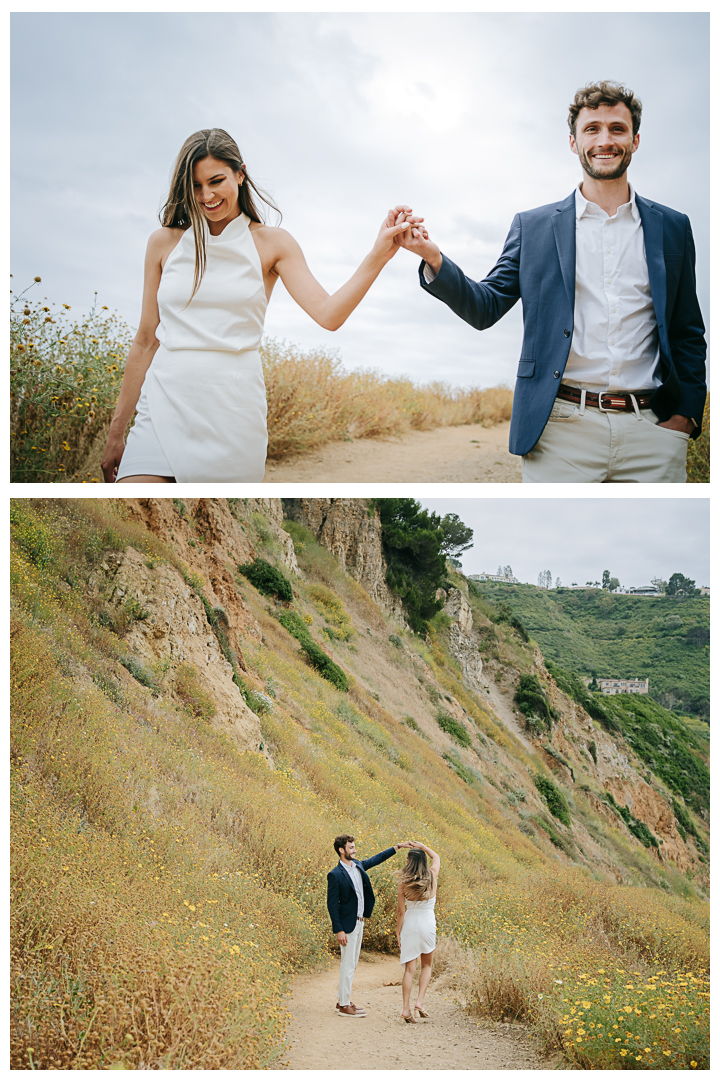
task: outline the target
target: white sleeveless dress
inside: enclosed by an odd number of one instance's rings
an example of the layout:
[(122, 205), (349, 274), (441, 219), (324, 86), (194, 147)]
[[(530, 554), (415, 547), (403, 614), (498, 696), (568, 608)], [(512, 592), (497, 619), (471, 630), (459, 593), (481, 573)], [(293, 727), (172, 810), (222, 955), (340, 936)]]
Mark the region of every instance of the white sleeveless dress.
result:
[(426, 954), (432, 952), (436, 945), (436, 922), (434, 909), (436, 897), (427, 900), (417, 901), (406, 900), (406, 910), (400, 934), (400, 944), (401, 950), (400, 963), (403, 964), (419, 957), (421, 953)]
[(243, 214), (231, 221), (219, 236), (211, 235), (205, 224), (207, 263), (202, 282), (190, 303), (195, 265), (195, 243), (192, 229), (187, 230), (166, 261), (158, 290), (159, 324), (156, 334), (160, 344), (144, 380), (134, 424), (129, 433), (117, 478), (142, 474), (174, 477), (177, 482), (263, 482), (267, 444), (267, 404), (261, 359), (258, 352), (267, 304), (260, 259), (249, 228), (249, 218)]

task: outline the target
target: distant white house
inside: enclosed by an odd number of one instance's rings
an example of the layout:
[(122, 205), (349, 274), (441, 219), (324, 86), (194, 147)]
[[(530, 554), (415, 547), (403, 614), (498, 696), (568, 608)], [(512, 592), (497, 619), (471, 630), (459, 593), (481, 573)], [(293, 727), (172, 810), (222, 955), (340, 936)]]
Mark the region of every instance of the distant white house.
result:
[(606, 695), (615, 694), (626, 693), (647, 694), (649, 690), (649, 679), (607, 679), (599, 678), (597, 682), (602, 693)]
[(519, 579), (512, 575), (481, 573), (480, 574), (468, 575), (468, 580), (481, 581), (486, 581), (499, 583), (516, 584), (520, 584)]
[(621, 594), (624, 595), (654, 597), (661, 597), (665, 595), (652, 585), (645, 586), (624, 588), (620, 588), (615, 591), (615, 595)]
[(703, 596), (710, 596), (710, 588), (705, 586), (701, 586), (703, 587), (700, 587), (700, 595)]

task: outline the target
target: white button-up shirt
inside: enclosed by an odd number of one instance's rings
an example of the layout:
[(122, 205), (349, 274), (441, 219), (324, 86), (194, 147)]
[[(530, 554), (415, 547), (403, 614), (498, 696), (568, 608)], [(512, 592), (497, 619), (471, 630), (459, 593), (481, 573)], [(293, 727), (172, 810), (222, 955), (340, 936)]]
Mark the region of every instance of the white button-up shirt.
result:
[(362, 918), (364, 913), (364, 892), (362, 879), (359, 868), (353, 863), (349, 865), (340, 861), (340, 864), (350, 878), (357, 895), (358, 901), (358, 910), (357, 914), (358, 918)]
[(585, 199), (579, 185), (575, 192), (576, 210), (576, 251), (574, 329), (563, 381), (589, 390), (623, 392), (645, 389), (660, 385), (660, 379), (654, 374), (659, 354), (657, 322), (650, 289), (642, 224), (632, 188), (629, 202), (620, 206), (612, 218), (596, 204)]

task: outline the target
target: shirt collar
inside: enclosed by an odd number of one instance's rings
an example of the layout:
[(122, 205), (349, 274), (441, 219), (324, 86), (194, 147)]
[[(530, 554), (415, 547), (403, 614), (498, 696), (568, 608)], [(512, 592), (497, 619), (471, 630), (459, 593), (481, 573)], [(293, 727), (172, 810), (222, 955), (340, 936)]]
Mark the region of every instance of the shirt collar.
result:
[[(576, 220), (580, 220), (586, 213), (589, 215), (606, 216), (604, 211), (596, 204), (591, 202), (584, 197), (581, 190), (581, 183), (579, 183), (575, 191)], [(630, 197), (629, 201), (630, 213), (634, 221), (639, 221), (640, 219), (636, 203), (635, 191), (630, 183), (628, 182)], [(620, 206), (618, 213), (622, 208)], [(629, 204), (622, 204), (625, 206)]]

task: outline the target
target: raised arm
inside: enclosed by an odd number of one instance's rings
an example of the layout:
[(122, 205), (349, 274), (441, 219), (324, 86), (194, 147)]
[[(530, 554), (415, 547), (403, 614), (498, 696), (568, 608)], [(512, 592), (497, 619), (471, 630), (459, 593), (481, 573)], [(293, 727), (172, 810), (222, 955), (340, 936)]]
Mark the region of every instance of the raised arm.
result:
[(349, 280), (333, 294), (329, 294), (315, 278), (309, 269), (300, 246), (289, 233), (282, 229), (259, 229), (254, 231), (262, 257), (271, 252), (272, 258), (269, 273), (280, 278), (292, 297), (315, 322), (329, 330), (336, 330), (343, 324), (365, 295), (384, 267), (399, 249), (398, 237), (420, 218), (411, 218), (411, 207), (399, 206), (390, 212), (381, 227), (372, 249)]
[(439, 854), (420, 842), (414, 841), (410, 841), (408, 846), (425, 851), (426, 854), (431, 860), (430, 870), (433, 875), (434, 881), (436, 879), (440, 868), (440, 858)]
[(520, 216), (516, 214), (498, 262), (486, 277), (480, 281), (472, 280), (430, 240), (424, 227), (414, 227), (402, 236), (401, 245), (421, 257), (419, 275), (422, 288), (444, 302), (460, 317), (480, 331), (493, 325), (509, 311), (520, 297), (519, 269), (522, 234)]
[(164, 260), (180, 238), (181, 230), (162, 228), (153, 233), (148, 242), (145, 260), (144, 283), (141, 317), (139, 327), (129, 352), (116, 408), (111, 423), (105, 451), (102, 461), (102, 469), (106, 483), (113, 483), (125, 448), (124, 433), (135, 410), (146, 374), (159, 345), (155, 333), (159, 324), (159, 314), (157, 296)]

